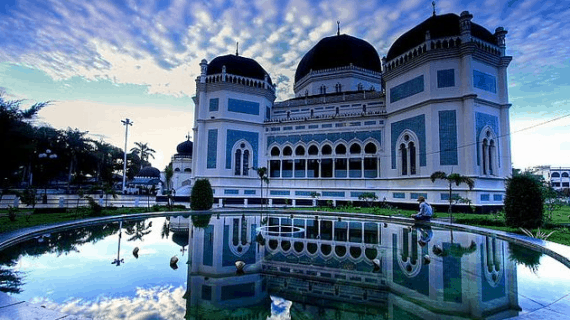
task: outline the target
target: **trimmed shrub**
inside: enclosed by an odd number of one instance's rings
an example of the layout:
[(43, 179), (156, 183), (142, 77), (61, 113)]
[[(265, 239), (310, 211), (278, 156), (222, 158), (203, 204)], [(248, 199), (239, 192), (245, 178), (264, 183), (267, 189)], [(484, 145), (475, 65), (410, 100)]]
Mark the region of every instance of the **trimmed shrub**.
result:
[(212, 208), (213, 202), (213, 191), (210, 183), (208, 179), (198, 179), (194, 185), (192, 189), (190, 203), (192, 210), (208, 210)]
[(507, 183), (506, 194), (504, 202), (505, 214), (505, 221), (507, 226), (514, 227), (533, 228), (540, 227), (543, 223), (543, 199), (540, 182), (533, 176), (529, 174), (519, 174), (507, 179)]

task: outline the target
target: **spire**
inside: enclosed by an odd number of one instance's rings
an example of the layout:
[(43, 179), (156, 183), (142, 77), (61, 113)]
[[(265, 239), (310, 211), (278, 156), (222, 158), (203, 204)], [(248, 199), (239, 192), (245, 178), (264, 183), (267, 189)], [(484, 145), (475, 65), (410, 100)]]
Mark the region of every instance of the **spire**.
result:
[(434, 1), (432, 1), (433, 12), (433, 16), (436, 16), (436, 2)]
[(341, 35), (340, 34), (340, 21), (337, 21), (337, 36)]
[(187, 140), (189, 141), (191, 138), (190, 132), (188, 132), (188, 134), (186, 136)]
[(239, 42), (236, 42), (236, 56), (239, 56)]

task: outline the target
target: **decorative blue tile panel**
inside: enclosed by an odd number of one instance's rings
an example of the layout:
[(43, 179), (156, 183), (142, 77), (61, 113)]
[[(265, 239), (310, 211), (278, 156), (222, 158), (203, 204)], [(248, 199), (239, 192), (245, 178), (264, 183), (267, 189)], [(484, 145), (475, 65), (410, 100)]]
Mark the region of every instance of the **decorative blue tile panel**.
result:
[(336, 107), (334, 106), (326, 106), (325, 109), (333, 109)]
[(256, 194), (256, 190), (244, 190), (244, 194), (247, 195), (254, 195)]
[(317, 129), (318, 127), (318, 125), (310, 125), (309, 124), (308, 129)]
[(428, 199), (427, 193), (411, 193), (410, 195), (410, 199), (414, 199), (414, 200), (418, 199), (421, 195), (422, 196), (426, 199)]
[(424, 77), (425, 76), (421, 75), (417, 77), (394, 87), (390, 89), (390, 102), (393, 103), (400, 100), (411, 96), (424, 91)]
[[(256, 251), (255, 246), (251, 245), (243, 252), (239, 256), (234, 254), (230, 249), (231, 239), (230, 241), (231, 234), (229, 230), (231, 226), (227, 225), (224, 225), (223, 239), (222, 254), (222, 267), (235, 266), (235, 261), (239, 260), (243, 261), (247, 264), (254, 264), (256, 260), (255, 257)], [(253, 223), (251, 226), (250, 239), (255, 239), (256, 235), (256, 231), (257, 225)]]
[(352, 139), (356, 139), (363, 141), (369, 138), (374, 138), (380, 145), (382, 141), (382, 130), (375, 130), (373, 131), (341, 132), (325, 133), (311, 134), (271, 136), (267, 136), (267, 144), (268, 148), (272, 143), (277, 143), (281, 145), (287, 143), (295, 144), (299, 142), (308, 143), (315, 140), (318, 143), (328, 140), (334, 143), (342, 138), (346, 141), (351, 141)]
[(296, 125), (295, 130), (300, 130), (305, 129), (305, 126), (297, 126)]
[(237, 141), (243, 139), (247, 141), (252, 146), (253, 150), (253, 167), (257, 169), (258, 155), (258, 149), (259, 133), (254, 132), (235, 130), (228, 129), (227, 132), (226, 155), (226, 169), (231, 169), (231, 164), (232, 156), (231, 152), (234, 145)]
[(311, 196), (311, 194), (315, 191), (295, 191), (295, 195), (298, 196)]
[(494, 194), (493, 197), (493, 201), (503, 201), (503, 195), (501, 194)]
[(490, 195), (488, 194), (481, 194), (480, 196), (480, 200), (483, 201), (490, 201)]
[(293, 109), (289, 111), (293, 113), (294, 112), (299, 112), (299, 109)]
[(481, 72), (477, 70), (473, 70), (473, 83), (475, 88), (481, 89), (489, 92), (496, 93), (496, 80), (495, 76)]
[(212, 225), (208, 225), (204, 230), (204, 238), (203, 263), (204, 265), (211, 266), (213, 265), (213, 252), (214, 226)]
[(221, 301), (237, 299), (251, 298), (255, 296), (255, 283), (247, 283), (243, 284), (227, 285), (221, 287)]
[(374, 192), (351, 192), (350, 195), (352, 197), (357, 198), (363, 194), (366, 193), (373, 193), (375, 195), (377, 194)]
[(420, 166), (426, 166), (426, 145), (425, 122), (425, 115), (422, 114), (415, 117), (410, 118), (399, 121), (391, 124), (391, 157), (392, 169), (396, 169), (396, 146), (397, 140), (401, 133), (406, 129), (412, 131), (416, 134), (419, 139), (419, 148)]
[[(441, 193), (440, 195), (440, 199), (443, 200), (449, 201), (449, 193)], [(457, 193), (452, 193), (452, 197), (453, 199), (457, 199), (459, 198), (459, 194)]]
[(219, 109), (219, 98), (213, 98), (209, 100), (209, 111), (218, 111)]
[(207, 157), (207, 167), (208, 169), (212, 168), (216, 168), (217, 158), (217, 146), (218, 130), (216, 129), (212, 129), (208, 130), (208, 136)]
[(293, 129), (293, 127), (291, 126), (285, 126), (287, 127), (283, 127), (283, 131), (289, 131)]
[[(497, 136), (501, 136), (500, 135), (498, 124), (498, 117), (491, 115), (483, 113), (475, 112), (476, 127), (475, 140), (477, 142), (476, 146), (477, 154), (477, 165), (480, 165), (480, 149), (479, 138), (484, 127), (489, 126)], [(495, 144), (498, 151), (498, 158), (497, 156), (499, 166), (501, 165), (500, 160), (500, 154), (499, 141), (496, 139)]]
[(274, 114), (284, 114), (287, 112), (284, 110), (277, 110), (279, 111), (275, 111)]
[(320, 127), (325, 128), (331, 128), (332, 126), (332, 124), (324, 124)]
[(302, 112), (309, 111), (309, 108), (304, 108), (300, 110)]
[(364, 125), (375, 125), (376, 123), (376, 121), (366, 121), (365, 120)]
[(343, 123), (337, 123), (336, 122), (335, 127), (343, 127), (347, 124)]
[(271, 108), (267, 106), (266, 109), (265, 115), (265, 119), (269, 120), (271, 117)]
[(345, 192), (331, 191), (323, 191), (322, 194), (323, 197), (345, 197)]
[(458, 165), (457, 140), (456, 110), (449, 110), (447, 111), (439, 111), (439, 133), (440, 155), (440, 165)]
[(405, 199), (405, 193), (401, 192), (394, 192), (393, 194), (393, 198), (400, 199)]
[(361, 126), (361, 122), (352, 122), (351, 121), (350, 126)]
[(224, 189), (224, 194), (229, 195), (237, 195), (239, 194), (239, 190), (237, 189)]
[(270, 190), (270, 195), (281, 196), (286, 196), (290, 195), (290, 191), (282, 190)]
[(437, 78), (438, 88), (451, 87), (455, 87), (454, 69), (448, 69), (446, 70), (438, 70), (437, 73)]
[(228, 101), (228, 111), (248, 114), (255, 115), (259, 115), (259, 103), (255, 102), (248, 101), (229, 98)]
[(271, 131), (280, 131), (280, 127), (271, 127)]

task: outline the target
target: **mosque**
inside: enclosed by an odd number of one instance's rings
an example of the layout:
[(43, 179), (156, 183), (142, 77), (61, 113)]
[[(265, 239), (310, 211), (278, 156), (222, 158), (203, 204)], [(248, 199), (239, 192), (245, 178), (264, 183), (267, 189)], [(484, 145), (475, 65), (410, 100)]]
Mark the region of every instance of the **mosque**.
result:
[[(433, 15), (396, 39), (382, 60), (374, 47), (363, 39), (340, 33), (320, 40), (299, 62), (295, 75), (294, 98), (276, 102), (276, 87), (262, 66), (252, 59), (234, 54), (219, 56), (210, 61), (202, 60), (196, 86), (192, 155), (181, 156), (189, 167), (179, 166), (179, 183), (175, 183), (178, 195), (188, 192), (195, 179), (207, 178), (213, 186), (216, 203), (220, 205), (260, 205), (261, 191), (269, 206), (294, 206), (311, 205), (318, 201), (340, 205), (357, 200), (364, 193), (374, 193), (380, 201), (403, 205), (417, 205), (416, 199), (422, 195), (432, 204), (448, 204), (450, 186), (444, 181), (431, 182), (430, 175), (436, 171), (465, 175), (474, 179), (475, 187), (470, 191), (466, 185), (453, 186), (453, 195), (468, 198), (479, 211), (494, 210), (502, 205), (505, 191), (504, 179), (511, 174), (511, 163), (507, 69), (512, 57), (506, 55), (505, 30), (499, 26), (493, 33), (472, 21), (473, 17), (468, 11), (438, 15)], [(269, 183), (262, 183), (255, 169), (266, 167)]]

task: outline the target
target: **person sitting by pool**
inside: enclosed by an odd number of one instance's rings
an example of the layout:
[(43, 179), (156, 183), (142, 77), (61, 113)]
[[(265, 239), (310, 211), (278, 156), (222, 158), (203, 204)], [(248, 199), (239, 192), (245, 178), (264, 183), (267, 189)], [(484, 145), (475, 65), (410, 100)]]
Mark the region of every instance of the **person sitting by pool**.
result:
[(416, 220), (425, 220), (429, 221), (432, 217), (433, 211), (432, 207), (426, 202), (424, 197), (420, 196), (417, 201), (421, 204), (419, 206), (420, 210), (417, 214), (413, 214), (410, 216)]

